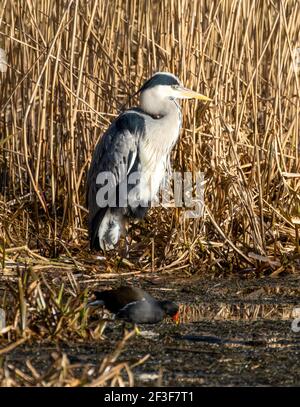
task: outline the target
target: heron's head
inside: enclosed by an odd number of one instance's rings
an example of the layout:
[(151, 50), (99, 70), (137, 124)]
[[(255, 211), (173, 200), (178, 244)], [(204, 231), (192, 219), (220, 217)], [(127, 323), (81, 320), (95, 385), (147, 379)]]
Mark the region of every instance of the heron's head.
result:
[(204, 101), (211, 101), (211, 99), (206, 96), (184, 87), (176, 76), (170, 73), (158, 72), (151, 77), (148, 81), (146, 81), (139, 91), (141, 95), (141, 107), (146, 111), (154, 111), (166, 102), (171, 100), (178, 99), (198, 99)]

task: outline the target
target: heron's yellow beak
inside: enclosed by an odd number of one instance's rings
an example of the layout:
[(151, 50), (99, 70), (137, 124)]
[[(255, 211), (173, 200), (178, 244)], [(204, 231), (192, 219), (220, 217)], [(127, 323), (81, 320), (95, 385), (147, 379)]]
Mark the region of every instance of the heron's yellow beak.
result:
[(191, 99), (191, 98), (200, 100), (205, 101), (211, 101), (213, 100), (206, 96), (196, 92), (187, 88), (182, 87), (178, 87), (176, 90), (177, 93), (178, 91), (178, 97), (184, 99)]

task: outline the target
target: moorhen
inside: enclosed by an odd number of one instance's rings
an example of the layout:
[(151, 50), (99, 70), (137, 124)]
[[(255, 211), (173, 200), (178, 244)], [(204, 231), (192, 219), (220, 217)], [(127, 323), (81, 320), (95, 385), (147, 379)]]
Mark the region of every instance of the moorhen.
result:
[(154, 324), (162, 321), (165, 317), (169, 316), (177, 323), (179, 319), (179, 308), (177, 304), (171, 301), (166, 300), (160, 301), (153, 298), (150, 294), (139, 288), (126, 286), (122, 286), (116, 289), (99, 292), (94, 292), (96, 299), (88, 303), (89, 306), (103, 305), (119, 319), (136, 324)]

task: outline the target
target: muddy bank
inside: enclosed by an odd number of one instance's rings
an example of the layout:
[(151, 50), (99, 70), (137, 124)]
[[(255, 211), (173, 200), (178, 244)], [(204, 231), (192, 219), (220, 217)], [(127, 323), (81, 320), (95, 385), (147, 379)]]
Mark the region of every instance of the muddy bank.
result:
[[(149, 355), (146, 361), (133, 369), (135, 385), (150, 386), (154, 385), (165, 386), (246, 386), (279, 386), (300, 385), (300, 371), (298, 362), (300, 354), (300, 332), (293, 332), (291, 324), (295, 317), (295, 308), (300, 307), (299, 284), (299, 275), (294, 275), (276, 279), (267, 278), (257, 279), (202, 279), (197, 281), (168, 281), (158, 277), (155, 283), (144, 280), (142, 286), (157, 297), (168, 297), (182, 304), (182, 320), (178, 326), (166, 322), (153, 326), (141, 327), (147, 334), (130, 338), (120, 357), (121, 362), (141, 359)], [(48, 343), (36, 345), (25, 344), (15, 349), (5, 356), (5, 363), (9, 363), (26, 372), (26, 360), (30, 359), (31, 363), (41, 372), (46, 371), (53, 361), (53, 353), (64, 352), (71, 364), (76, 364), (78, 371), (88, 367), (92, 370), (103, 357), (111, 353), (122, 336), (122, 325), (116, 321), (108, 323), (102, 340), (68, 344)]]

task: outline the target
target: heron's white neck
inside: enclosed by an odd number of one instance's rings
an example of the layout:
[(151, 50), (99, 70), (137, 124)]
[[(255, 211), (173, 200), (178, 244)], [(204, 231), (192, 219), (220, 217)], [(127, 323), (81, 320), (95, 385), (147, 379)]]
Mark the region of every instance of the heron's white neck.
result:
[(180, 107), (176, 101), (171, 99), (159, 100), (155, 105), (148, 102), (152, 99), (148, 98), (145, 100), (141, 100), (141, 109), (147, 114), (151, 116), (150, 120), (146, 121), (146, 139), (152, 147), (150, 148), (156, 148), (164, 156), (168, 156), (179, 135), (181, 124), (181, 111)]
[(145, 113), (151, 116), (146, 119), (145, 134), (142, 141), (142, 148), (139, 155), (143, 156), (142, 161), (145, 161), (145, 168), (147, 168), (148, 164), (153, 165), (153, 169), (148, 173), (152, 174), (154, 172), (154, 167), (160, 162), (162, 163), (163, 167), (169, 166), (170, 155), (172, 148), (178, 139), (181, 125), (181, 111), (180, 107), (175, 100), (168, 99), (164, 104), (164, 108), (162, 108), (162, 104), (160, 104), (160, 108), (154, 109), (146, 109), (144, 105), (140, 105)]

